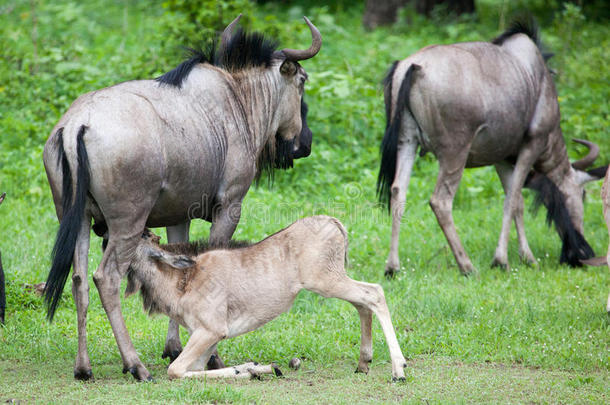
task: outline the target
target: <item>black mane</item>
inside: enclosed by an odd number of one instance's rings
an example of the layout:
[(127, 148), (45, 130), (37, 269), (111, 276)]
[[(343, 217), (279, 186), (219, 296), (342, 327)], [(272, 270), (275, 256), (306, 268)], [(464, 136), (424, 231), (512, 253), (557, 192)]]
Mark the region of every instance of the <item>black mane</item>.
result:
[(496, 45), (501, 45), (509, 38), (514, 35), (519, 34), (526, 34), (540, 49), (540, 43), (538, 31), (538, 27), (533, 17), (529, 16), (528, 17), (516, 20), (512, 22), (508, 29), (496, 38), (492, 40), (492, 43)]
[(207, 239), (202, 239), (194, 242), (178, 243), (163, 244), (159, 246), (161, 249), (174, 254), (184, 255), (190, 257), (194, 257), (207, 251), (223, 249), (233, 250), (251, 246), (253, 242), (242, 240), (232, 240), (226, 243), (218, 244), (211, 244)]
[(193, 68), (200, 63), (208, 63), (230, 72), (235, 72), (256, 67), (263, 67), (268, 68), (271, 64), (278, 45), (277, 41), (267, 38), (260, 32), (247, 33), (240, 28), (230, 38), (225, 45), (217, 46), (217, 39), (204, 49), (198, 48), (187, 48), (189, 54), (187, 59), (172, 70), (155, 79), (157, 81), (164, 84), (180, 87)]
[(573, 267), (578, 267), (582, 266), (581, 261), (594, 257), (595, 255), (593, 250), (584, 237), (574, 226), (571, 219), (563, 196), (557, 186), (547, 177), (539, 173), (530, 174), (524, 186), (535, 191), (536, 195), (532, 211), (536, 212), (542, 204), (547, 208), (546, 222), (550, 226), (553, 222), (562, 240), (562, 247), (560, 259), (560, 263), (566, 263)]

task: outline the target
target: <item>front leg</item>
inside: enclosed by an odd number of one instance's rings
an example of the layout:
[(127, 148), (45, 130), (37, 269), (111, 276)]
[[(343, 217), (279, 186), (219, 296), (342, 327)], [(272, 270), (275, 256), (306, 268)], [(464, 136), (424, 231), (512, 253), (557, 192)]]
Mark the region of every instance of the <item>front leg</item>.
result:
[(453, 253), (460, 270), (463, 275), (467, 275), (471, 273), (475, 270), (473, 265), (466, 252), (459, 238), (452, 215), (453, 201), (464, 170), (470, 146), (457, 148), (457, 151), (450, 151), (439, 155), (439, 171), (436, 186), (430, 201), (430, 205), (445, 236)]
[[(524, 215), (524, 205), (522, 193), (517, 194), (517, 200), (515, 206), (514, 219), (519, 245), (519, 253), (522, 261), (531, 266), (537, 266), (537, 262), (529, 246), (525, 233), (523, 213)], [(505, 194), (508, 195), (512, 178), (513, 170), (512, 166), (504, 162), (495, 165), (496, 171), (501, 181)]]
[[(165, 343), (164, 350), (162, 354), (162, 358), (170, 357), (170, 362), (172, 362), (178, 357), (182, 350), (179, 334), (179, 324), (171, 319), (169, 321), (168, 331)], [(185, 223), (173, 226), (166, 227), (168, 243), (181, 243), (189, 241), (189, 233), (190, 221), (185, 222)]]
[(185, 377), (189, 369), (198, 359), (202, 358), (204, 363), (208, 361), (215, 349), (216, 345), (222, 338), (222, 334), (216, 333), (203, 328), (195, 330), (191, 335), (184, 349), (175, 361), (171, 363), (168, 369), (168, 375), (170, 379), (181, 378)]
[(213, 217), (209, 240), (211, 245), (221, 245), (226, 243), (231, 240), (241, 216), (241, 199), (219, 205), (215, 210)]
[(501, 268), (508, 269), (508, 241), (510, 230), (511, 221), (515, 215), (519, 206), (520, 200), (522, 204), (522, 190), (526, 177), (537, 157), (536, 148), (531, 144), (523, 147), (517, 159), (509, 184), (504, 203), (503, 212), (502, 227), (492, 266), (500, 266)]

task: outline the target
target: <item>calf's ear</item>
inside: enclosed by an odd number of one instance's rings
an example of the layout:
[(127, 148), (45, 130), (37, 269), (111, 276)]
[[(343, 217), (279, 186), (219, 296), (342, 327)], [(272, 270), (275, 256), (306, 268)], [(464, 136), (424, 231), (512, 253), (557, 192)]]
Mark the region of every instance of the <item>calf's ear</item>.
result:
[(149, 255), (150, 259), (167, 265), (173, 268), (178, 269), (184, 269), (193, 266), (195, 263), (195, 261), (188, 257), (184, 255), (176, 255), (168, 253), (163, 251), (157, 250), (150, 250)]

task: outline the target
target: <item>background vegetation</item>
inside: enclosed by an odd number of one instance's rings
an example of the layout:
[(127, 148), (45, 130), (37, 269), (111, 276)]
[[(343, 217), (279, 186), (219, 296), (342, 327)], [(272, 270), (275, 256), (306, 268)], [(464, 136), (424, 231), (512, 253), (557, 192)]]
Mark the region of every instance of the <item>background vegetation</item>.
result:
[[(462, 278), (428, 204), (438, 167), (431, 155), (417, 160), (400, 237), (404, 271), (393, 281), (383, 280), (383, 267), (388, 250), (390, 226), (386, 211), (377, 205), (374, 192), (379, 148), (385, 122), (380, 81), (389, 65), (428, 44), (490, 39), (502, 31), (516, 9), (529, 5), (540, 14), (543, 41), (556, 53), (550, 64), (555, 69), (565, 138), (586, 138), (601, 144), (601, 163), (607, 163), (610, 149), (606, 136), (610, 120), (607, 51), (610, 47), (608, 21), (597, 21), (572, 3), (542, 7), (543, 2), (478, 0), (476, 16), (453, 17), (439, 14), (428, 20), (405, 8), (394, 26), (367, 32), (360, 27), (363, 5), (345, 1), (329, 6), (320, 1), (262, 2), (233, 1), (208, 14), (210, 2), (202, 0), (200, 10), (185, 1), (15, 1), (0, 5), (0, 188), (8, 194), (0, 210), (0, 236), (8, 293), (7, 325), (0, 330), (0, 401), (11, 399), (52, 401), (261, 401), (328, 402), (405, 401), (608, 402), (610, 370), (610, 321), (603, 309), (610, 281), (607, 269), (572, 269), (558, 265), (559, 238), (545, 226), (542, 214), (525, 213), (529, 242), (541, 265), (536, 269), (519, 264), (514, 230), (510, 246), (511, 271), (489, 268), (499, 233), (503, 193), (492, 167), (466, 171), (456, 198), (454, 216), (463, 242), (479, 272), (475, 277)], [(325, 213), (340, 218), (350, 232), (351, 277), (383, 284), (403, 352), (410, 359), (406, 384), (389, 384), (389, 357), (380, 327), (375, 322), (373, 367), (370, 376), (354, 375), (359, 345), (358, 317), (351, 305), (302, 292), (291, 312), (257, 331), (221, 344), (219, 350), (228, 364), (248, 360), (285, 362), (294, 355), (305, 358), (303, 370), (289, 373), (287, 379), (235, 383), (167, 382), (161, 354), (167, 319), (145, 317), (138, 298), (126, 299), (122, 308), (136, 348), (159, 381), (154, 384), (136, 384), (120, 373), (121, 359), (92, 281), (88, 331), (95, 382), (87, 385), (71, 380), (72, 364), (76, 349), (76, 316), (68, 285), (53, 324), (47, 324), (41, 299), (23, 287), (46, 279), (57, 222), (42, 162), (42, 148), (51, 128), (79, 94), (126, 80), (156, 77), (181, 62), (181, 47), (206, 40), (197, 33), (224, 26), (240, 10), (246, 10), (245, 25), (278, 38), (285, 47), (307, 47), (311, 37), (301, 17), (307, 14), (323, 33), (324, 45), (318, 57), (302, 63), (311, 78), (306, 86), (314, 144), (311, 157), (297, 162), (293, 171), (277, 173), (273, 186), (264, 184), (249, 191), (236, 238), (259, 239), (305, 215)], [(599, 200), (599, 183), (587, 186), (585, 234), (598, 254), (608, 245)], [(99, 262), (101, 240), (92, 236), (90, 274)], [(193, 238), (206, 236), (209, 224), (197, 222), (191, 232)], [(569, 142), (571, 158), (582, 156), (583, 149)]]

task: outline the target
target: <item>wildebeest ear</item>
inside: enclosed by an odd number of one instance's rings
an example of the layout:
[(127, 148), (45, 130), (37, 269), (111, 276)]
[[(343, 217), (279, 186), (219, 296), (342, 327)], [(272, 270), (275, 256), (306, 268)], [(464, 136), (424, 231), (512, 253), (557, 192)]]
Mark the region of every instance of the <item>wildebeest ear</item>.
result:
[(297, 67), (296, 63), (289, 60), (286, 60), (281, 64), (280, 69), (280, 73), (283, 75), (287, 75), (291, 76), (295, 75), (297, 71)]

